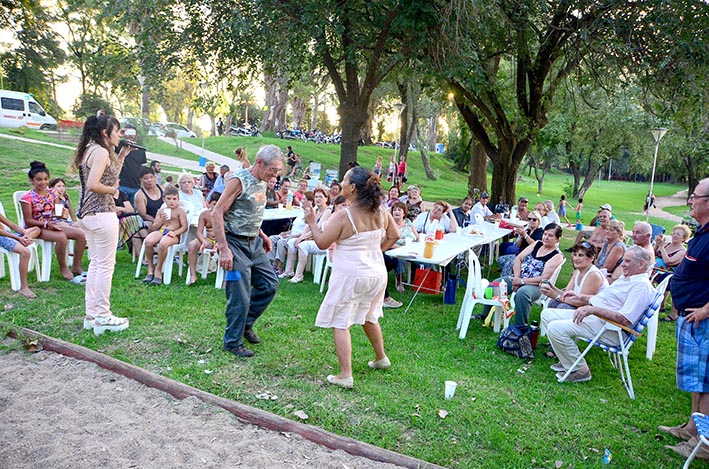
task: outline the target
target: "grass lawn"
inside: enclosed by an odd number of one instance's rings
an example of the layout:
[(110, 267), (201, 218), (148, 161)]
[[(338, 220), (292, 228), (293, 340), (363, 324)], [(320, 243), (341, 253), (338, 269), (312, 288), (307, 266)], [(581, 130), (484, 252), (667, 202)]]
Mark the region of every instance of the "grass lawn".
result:
[[(646, 361), (644, 336), (631, 352), (631, 370), (637, 398), (631, 401), (606, 357), (597, 349), (588, 356), (594, 380), (581, 384), (558, 384), (549, 368), (553, 361), (543, 356), (544, 346), (534, 360), (523, 361), (498, 351), (494, 332), (473, 320), (465, 340), (459, 340), (455, 328), (462, 291), (457, 306), (442, 304), (440, 296), (420, 295), (409, 312), (386, 310), (382, 323), (388, 353), (394, 366), (388, 371), (372, 371), (366, 367), (373, 354), (360, 327), (352, 330), (355, 389), (350, 391), (323, 384), (326, 375), (336, 371), (337, 365), (331, 332), (312, 325), (322, 297), (308, 274), (303, 284), (282, 283), (279, 293), (256, 327), (262, 339), (253, 359), (237, 359), (221, 351), (225, 301), (223, 291), (213, 289), (213, 275), (189, 288), (177, 274), (172, 285), (158, 288), (148, 287), (133, 278), (134, 268), (128, 253), (120, 250), (113, 285), (112, 310), (131, 319), (131, 328), (119, 334), (94, 335), (82, 330), (83, 288), (61, 280), (54, 260), (51, 282), (44, 284), (30, 283), (40, 297), (32, 302), (12, 293), (7, 278), (0, 281), (0, 322), (27, 327), (95, 350), (210, 392), (294, 419), (293, 411), (302, 410), (310, 417), (306, 422), (340, 434), (443, 465), (454, 467), (600, 467), (605, 447), (611, 450), (616, 467), (678, 467), (682, 459), (662, 446), (676, 443), (674, 438), (656, 431), (657, 425), (683, 422), (690, 409), (690, 396), (676, 390), (674, 374), (675, 344), (673, 324), (660, 323), (657, 352), (653, 361)], [(72, 151), (0, 139), (0, 199), (13, 219), (12, 191), (27, 188), (26, 169), (32, 158), (46, 161), (54, 177), (64, 173)], [(613, 204), (616, 216), (628, 222), (639, 218), (646, 185), (605, 181), (587, 193), (584, 216), (605, 201)], [(420, 163), (412, 156), (412, 181), (421, 181), (425, 198), (457, 199), (466, 192), (466, 175), (452, 172), (446, 159), (437, 156), (431, 164), (442, 173), (438, 182), (423, 181)], [(281, 140), (219, 137), (207, 140), (209, 148), (229, 155), (236, 145), (248, 143), (250, 156), (263, 142), (287, 143)], [(337, 164), (337, 147), (296, 144), (307, 162), (311, 154), (328, 166)], [(557, 200), (569, 176), (551, 173), (545, 185), (550, 199)], [(444, 380), (459, 382), (454, 400), (443, 400)], [(527, 177), (518, 187), (518, 194), (534, 195), (537, 183)], [(379, 149), (368, 148), (361, 152), (362, 165), (373, 164)], [(682, 187), (659, 184), (655, 192), (660, 196), (675, 193)], [(260, 400), (255, 397), (266, 390), (279, 397), (275, 401)], [(559, 283), (567, 283), (572, 267), (567, 261)], [(561, 248), (570, 246), (574, 233), (567, 229)], [(394, 297), (407, 302), (412, 294), (408, 291)], [(445, 420), (438, 416), (441, 408), (449, 413)]]

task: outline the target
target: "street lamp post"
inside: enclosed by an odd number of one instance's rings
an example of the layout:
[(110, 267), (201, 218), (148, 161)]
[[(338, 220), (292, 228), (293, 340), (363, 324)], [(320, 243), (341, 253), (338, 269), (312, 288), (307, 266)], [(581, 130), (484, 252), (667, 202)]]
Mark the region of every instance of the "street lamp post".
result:
[(649, 221), (650, 208), (653, 192), (654, 180), (656, 168), (656, 164), (659, 146), (661, 140), (667, 131), (668, 129), (659, 127), (651, 129), (651, 132), (655, 141), (655, 146), (653, 163), (653, 167), (651, 177), (650, 186), (650, 190), (647, 201), (648, 205), (646, 215), (646, 221)]
[[(208, 82), (204, 81), (198, 83), (201, 89), (202, 99), (202, 118), (204, 114), (205, 95), (208, 86)], [(202, 161), (205, 161), (205, 153), (204, 138), (204, 134), (205, 130), (200, 119), (200, 123), (202, 140)]]
[[(399, 140), (401, 125), (400, 121), (401, 115), (406, 106), (405, 104), (401, 103), (396, 103), (392, 106), (397, 110), (397, 124), (395, 144), (395, 153), (394, 151), (395, 160), (398, 164), (398, 158), (397, 151), (399, 148)], [(400, 155), (400, 150), (398, 151), (399, 155)]]

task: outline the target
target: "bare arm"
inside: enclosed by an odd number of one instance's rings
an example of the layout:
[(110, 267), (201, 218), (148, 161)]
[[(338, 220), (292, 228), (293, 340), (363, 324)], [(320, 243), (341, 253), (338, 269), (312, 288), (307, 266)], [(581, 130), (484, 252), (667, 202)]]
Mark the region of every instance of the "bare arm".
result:
[(147, 200), (145, 196), (142, 191), (138, 191), (135, 195), (134, 201), (136, 210), (143, 219), (143, 220), (153, 222), (155, 221), (155, 218), (147, 214)]
[(600, 318), (612, 321), (627, 327), (632, 327), (632, 325), (626, 317), (620, 313), (613, 311), (590, 305), (583, 306), (575, 310), (573, 320), (577, 324), (582, 322), (584, 318), (590, 315), (594, 315)]
[(513, 268), (513, 279), (520, 279), (521, 269), (521, 263), (524, 258), (532, 252), (536, 242), (531, 244), (516, 256), (514, 261)]
[(233, 256), (227, 243), (224, 225), (224, 213), (233, 203), (242, 192), (242, 182), (236, 177), (229, 180), (226, 185), (223, 193), (212, 211), (212, 225), (218, 251), (220, 258), (220, 265), (227, 271), (232, 270)]
[(604, 264), (601, 268), (605, 268), (610, 274), (618, 265), (619, 260), (623, 257), (625, 251), (622, 247), (618, 246), (614, 246), (611, 251), (608, 255)]
[(680, 249), (671, 255), (667, 255), (666, 246), (662, 245), (660, 249), (660, 254), (663, 260), (668, 267), (675, 267), (679, 265), (684, 257), (686, 252), (686, 248)]
[(187, 219), (186, 212), (180, 208), (178, 211), (179, 226), (180, 227), (170, 233), (174, 237), (178, 237), (184, 233), (189, 229), (189, 223)]
[(344, 210), (340, 210), (333, 215), (323, 230), (317, 225), (315, 214), (310, 203), (306, 199), (304, 202), (305, 219), (312, 233), (316, 245), (321, 249), (326, 249), (334, 242), (343, 237), (344, 227), (350, 223)]
[(399, 233), (395, 223), (392, 216), (389, 212), (384, 212), (386, 215), (384, 221), (385, 236), (381, 243), (381, 247), (382, 251), (386, 251), (396, 244), (399, 239)]
[(118, 180), (113, 186), (109, 186), (102, 183), (100, 181), (106, 169), (110, 164), (110, 158), (107, 150), (101, 147), (100, 147), (89, 156), (87, 160), (87, 164), (89, 167), (89, 172), (86, 183), (86, 188), (87, 190), (97, 194), (109, 194), (113, 195), (118, 185)]

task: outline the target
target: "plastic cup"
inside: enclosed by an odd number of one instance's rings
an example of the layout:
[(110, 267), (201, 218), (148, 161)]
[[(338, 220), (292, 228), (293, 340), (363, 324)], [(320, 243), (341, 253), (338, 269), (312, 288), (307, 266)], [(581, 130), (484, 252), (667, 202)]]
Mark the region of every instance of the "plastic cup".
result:
[(166, 217), (168, 220), (171, 219), (171, 214), (172, 210), (169, 208), (167, 208), (163, 209), (164, 213), (165, 213)]
[(408, 237), (406, 238), (405, 239), (405, 246), (409, 246), (411, 245), (413, 240), (411, 240), (413, 239)]
[(445, 381), (445, 399), (450, 399), (454, 396), (457, 385), (457, 383), (453, 381)]
[(278, 209), (281, 210), (285, 208), (284, 204), (280, 203), (278, 205)]
[(55, 216), (60, 217), (63, 215), (64, 205), (62, 204), (55, 204)]

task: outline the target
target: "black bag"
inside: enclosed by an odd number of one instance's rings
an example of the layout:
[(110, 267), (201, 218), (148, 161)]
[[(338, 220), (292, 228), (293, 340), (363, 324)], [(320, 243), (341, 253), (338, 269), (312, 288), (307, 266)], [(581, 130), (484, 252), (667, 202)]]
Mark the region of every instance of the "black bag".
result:
[(527, 326), (522, 326), (512, 325), (502, 330), (497, 342), (497, 346), (501, 348), (502, 350), (519, 358), (524, 358), (526, 359), (535, 357), (530, 337), (531, 328)]

